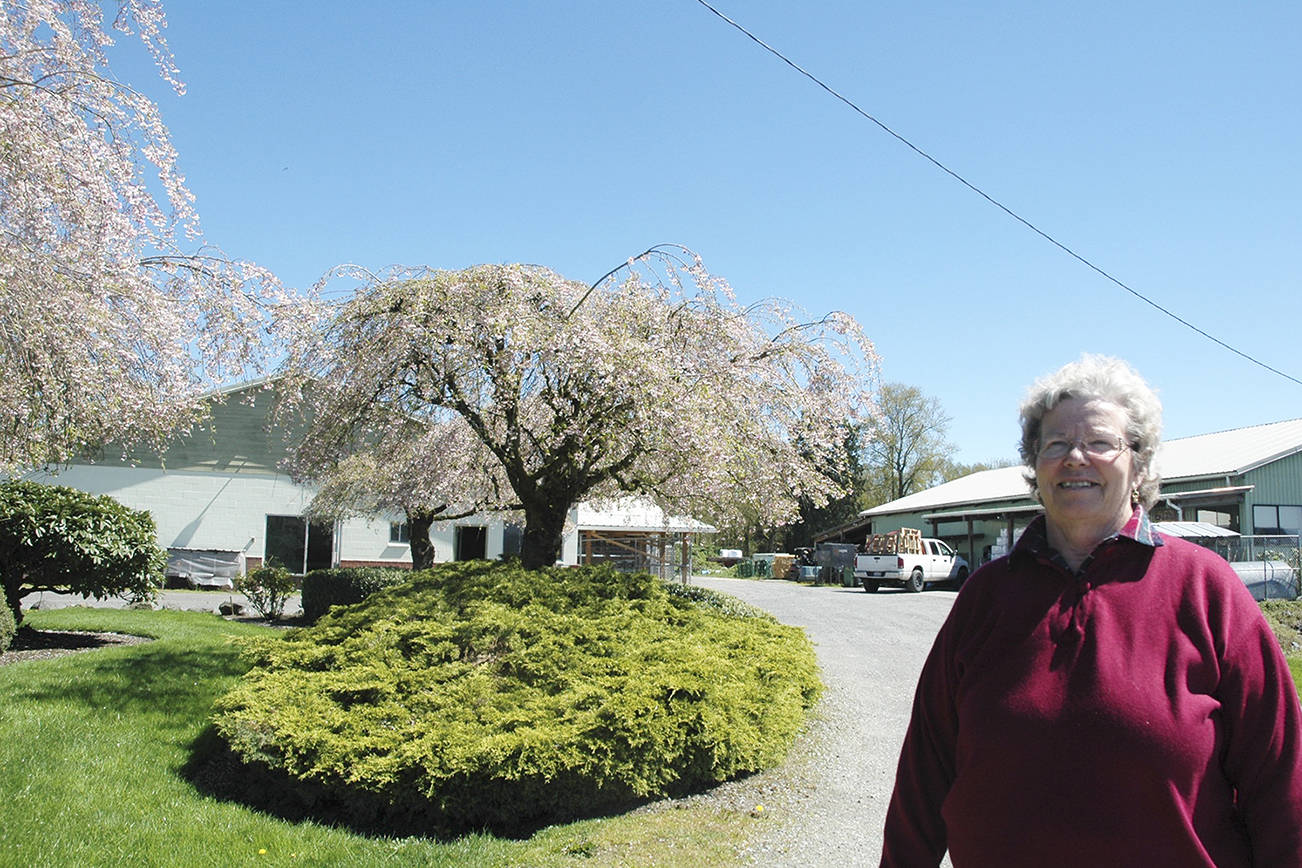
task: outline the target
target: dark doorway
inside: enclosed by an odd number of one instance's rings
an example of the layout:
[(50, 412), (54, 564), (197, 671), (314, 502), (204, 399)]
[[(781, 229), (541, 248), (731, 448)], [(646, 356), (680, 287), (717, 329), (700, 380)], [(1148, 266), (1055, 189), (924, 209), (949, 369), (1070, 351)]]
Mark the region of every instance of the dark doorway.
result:
[(518, 524), (509, 523), (504, 526), (502, 554), (506, 556), (514, 556), (518, 557), (521, 553), (523, 537), (523, 526)]
[(329, 523), (309, 523), (301, 516), (278, 516), (268, 515), (266, 519), (266, 536), (264, 556), (264, 564), (285, 566), (291, 573), (302, 574), (319, 569), (327, 569), (333, 566), (334, 542), (333, 525)]
[(458, 561), (481, 559), (486, 559), (486, 546), (487, 528), (483, 526), (456, 526), (454, 559)]

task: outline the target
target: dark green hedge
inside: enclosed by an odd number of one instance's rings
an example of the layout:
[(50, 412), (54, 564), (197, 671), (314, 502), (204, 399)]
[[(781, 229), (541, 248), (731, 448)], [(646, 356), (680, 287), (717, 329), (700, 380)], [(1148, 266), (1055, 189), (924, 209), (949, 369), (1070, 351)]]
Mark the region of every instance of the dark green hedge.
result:
[(803, 632), (708, 592), (695, 600), (647, 575), (626, 575), (600, 568), (523, 570), (514, 564), (477, 562), (439, 566), (281, 639), (258, 639), (249, 646), (252, 668), (239, 685), (217, 703), (216, 730), (246, 764), (286, 783), (283, 810), (377, 830), (409, 834), (484, 828), (512, 831), (593, 813), (640, 799), (691, 791), (773, 765), (784, 756), (820, 689), (813, 649)]
[(402, 568), (366, 567), (355, 567), (311, 571), (303, 578), (301, 602), (304, 621), (312, 625), (333, 606), (357, 604), (375, 592), (410, 579), (412, 572)]
[(151, 600), (162, 585), (166, 555), (157, 543), (155, 522), (149, 512), (130, 509), (108, 496), (97, 496), (72, 488), (25, 481), (10, 481), (0, 484), (0, 570), (9, 607), (21, 624), (20, 599), (28, 592), (39, 589), (70, 592), (98, 598), (121, 595), (140, 600)]

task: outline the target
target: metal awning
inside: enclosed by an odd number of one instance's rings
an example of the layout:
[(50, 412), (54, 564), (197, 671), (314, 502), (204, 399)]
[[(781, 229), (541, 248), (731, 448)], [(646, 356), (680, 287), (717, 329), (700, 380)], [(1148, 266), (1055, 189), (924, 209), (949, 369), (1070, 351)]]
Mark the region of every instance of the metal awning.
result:
[(814, 535), (812, 539), (815, 543), (828, 541), (834, 539), (843, 539), (847, 536), (856, 536), (867, 533), (872, 524), (872, 519), (858, 518)]
[(921, 519), (929, 521), (950, 521), (971, 518), (988, 518), (993, 516), (1004, 515), (1036, 514), (1043, 510), (1042, 504), (1034, 503), (1029, 504), (977, 509), (966, 509), (943, 512), (922, 514)]
[(1201, 539), (1235, 537), (1241, 536), (1237, 532), (1208, 522), (1188, 521), (1162, 521), (1153, 523), (1153, 529), (1165, 535), (1190, 539)]
[(1210, 501), (1233, 499), (1234, 500), (1241, 500), (1244, 494), (1254, 489), (1255, 485), (1245, 485), (1241, 486), (1230, 486), (1189, 491), (1161, 492), (1158, 499), (1177, 501), (1195, 500)]

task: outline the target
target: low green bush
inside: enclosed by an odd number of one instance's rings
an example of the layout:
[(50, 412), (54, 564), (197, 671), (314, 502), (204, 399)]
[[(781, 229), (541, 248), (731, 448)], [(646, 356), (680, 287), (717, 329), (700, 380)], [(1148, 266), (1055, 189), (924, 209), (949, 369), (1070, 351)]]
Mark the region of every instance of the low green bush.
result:
[(281, 618), (288, 598), (298, 589), (297, 581), (287, 568), (276, 566), (267, 566), (250, 570), (246, 573), (237, 577), (234, 583), (235, 589), (243, 594), (260, 616), (267, 620), (275, 620)]
[(0, 605), (0, 654), (8, 650), (11, 646), (16, 633), (16, 623), (14, 615), (11, 609), (6, 605)]
[(283, 784), (284, 810), (389, 833), (413, 834), (483, 828), (509, 832), (580, 816), (645, 799), (695, 790), (773, 765), (784, 756), (821, 688), (813, 649), (803, 632), (714, 595), (675, 590), (649, 575), (624, 575), (605, 568), (523, 570), (517, 564), (476, 562), (439, 566), (284, 637), (250, 642), (250, 672), (216, 705), (215, 728), (246, 765), (246, 772)]
[(302, 604), (304, 620), (309, 624), (314, 623), (333, 606), (357, 604), (375, 592), (407, 580), (412, 574), (409, 570), (402, 568), (368, 567), (353, 567), (311, 571), (304, 577), (302, 589)]
[(741, 617), (774, 619), (767, 612), (732, 596), (699, 586), (692, 585), (666, 584), (665, 589), (670, 595), (690, 600), (700, 605), (715, 609), (725, 614)]

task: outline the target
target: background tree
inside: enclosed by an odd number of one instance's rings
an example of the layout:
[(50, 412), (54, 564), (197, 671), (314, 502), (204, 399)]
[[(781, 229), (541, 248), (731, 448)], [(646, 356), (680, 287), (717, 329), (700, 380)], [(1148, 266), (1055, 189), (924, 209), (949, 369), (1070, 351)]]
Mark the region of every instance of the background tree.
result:
[(943, 481), (943, 475), (954, 447), (945, 438), (950, 420), (937, 399), (925, 396), (918, 388), (899, 383), (882, 384), (878, 397), (879, 415), (866, 427), (863, 451), (865, 473), (864, 492), (868, 507), (895, 500)]
[(1009, 458), (1002, 458), (970, 463), (955, 462), (947, 460), (940, 474), (940, 482), (945, 482), (982, 471), (1019, 465), (1019, 461)]
[[(0, 4), (0, 467), (41, 465), (91, 451), (110, 439), (125, 445), (143, 441), (155, 445), (197, 416), (201, 393), (265, 362), (269, 308), (280, 298), (274, 277), (254, 265), (231, 261), (203, 243), (192, 198), (178, 170), (176, 153), (154, 103), (112, 76), (106, 52), (113, 40), (104, 27), (104, 3), (68, 0), (27, 0)], [(138, 37), (178, 94), (183, 88), (162, 34), (166, 23), (161, 5), (153, 0), (119, 0), (111, 29)]]
[[(518, 507), (524, 518), (521, 560), (530, 568), (558, 560), (567, 515), (579, 501), (643, 493), (668, 510), (720, 521), (749, 511), (776, 524), (794, 517), (802, 496), (819, 505), (844, 492), (836, 480), (841, 469), (822, 460), (839, 441), (844, 426), (869, 418), (876, 356), (853, 319), (838, 313), (808, 322), (778, 301), (740, 307), (725, 284), (707, 274), (697, 260), (683, 261), (659, 247), (589, 287), (537, 266), (478, 266), (461, 271), (427, 271), (370, 278), (317, 329), (302, 333), (285, 367), (290, 383), (329, 385), (293, 392), (286, 409), (308, 408), (319, 438), (369, 448), (356, 429), (386, 430), (398, 418), (434, 431), (467, 429), (492, 458), (509, 491), (483, 498), (484, 480), (471, 478), (454, 502), (477, 501), (490, 508)], [(420, 488), (423, 469), (448, 459), (448, 452), (429, 453), (410, 464), (410, 489)]]
[(853, 521), (864, 508), (862, 488), (863, 470), (859, 457), (861, 452), (861, 428), (847, 425), (843, 430), (843, 436), (839, 448), (845, 457), (828, 464), (838, 474), (836, 481), (845, 491), (841, 496), (830, 499), (824, 504), (818, 505), (804, 498), (799, 505), (799, 519), (785, 527), (781, 545), (775, 550), (791, 552), (798, 547), (813, 546), (815, 534)]

